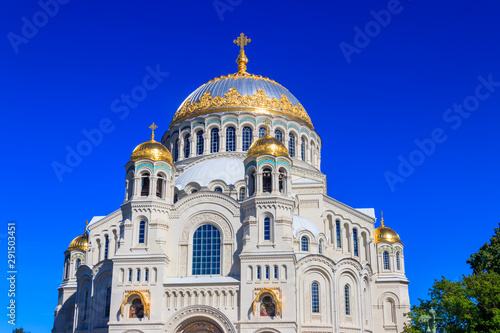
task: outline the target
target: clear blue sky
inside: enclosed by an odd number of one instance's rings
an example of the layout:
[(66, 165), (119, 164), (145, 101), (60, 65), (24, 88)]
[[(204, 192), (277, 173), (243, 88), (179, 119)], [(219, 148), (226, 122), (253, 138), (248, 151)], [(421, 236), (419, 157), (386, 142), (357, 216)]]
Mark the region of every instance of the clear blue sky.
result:
[[(124, 166), (135, 146), (148, 139), (150, 122), (156, 122), (162, 135), (180, 103), (193, 90), (213, 77), (235, 72), (238, 49), (232, 42), (242, 31), (253, 40), (247, 48), (248, 72), (269, 76), (288, 88), (303, 103), (323, 141), (322, 170), (328, 176), (328, 195), (356, 208), (374, 207), (379, 215), (383, 209), (387, 225), (397, 230), (405, 244), (405, 259), (412, 303), (425, 296), (434, 279), (443, 275), (453, 280), (469, 270), (465, 260), (490, 238), (499, 220), (500, 161), (499, 157), (500, 57), (500, 4), (495, 1), (458, 1), (403, 0), (398, 4), (391, 1), (296, 1), (218, 0), (219, 14), (211, 1), (73, 1), (46, 8), (53, 16), (39, 14), (42, 9), (36, 0), (6, 1), (1, 12), (0, 77), (3, 155), (1, 203), (4, 208), (0, 247), (6, 265), (6, 230), (9, 219), (17, 222), (18, 324), (35, 333), (47, 332), (52, 328), (53, 312), (57, 304), (57, 288), (62, 280), (63, 252), (73, 238), (83, 233), (85, 220), (117, 210), (124, 197)], [(65, 163), (68, 146), (74, 149), (85, 137), (82, 131), (95, 129), (107, 117), (114, 129), (59, 181), (52, 167), (53, 162)], [(170, 74), (123, 118), (112, 110), (112, 103), (141, 83), (148, 67), (155, 68)], [(433, 151), (420, 152), (415, 140), (436, 142)], [(3, 310), (7, 304), (5, 279), (0, 285)], [(413, 170), (401, 165), (401, 158), (418, 164)], [(7, 332), (6, 315), (1, 313), (0, 331)], [(375, 14), (381, 23), (374, 23), (374, 14), (390, 7), (391, 15)], [(455, 104), (465, 104), (467, 108), (453, 110)], [(29, 29), (34, 19), (39, 27)]]

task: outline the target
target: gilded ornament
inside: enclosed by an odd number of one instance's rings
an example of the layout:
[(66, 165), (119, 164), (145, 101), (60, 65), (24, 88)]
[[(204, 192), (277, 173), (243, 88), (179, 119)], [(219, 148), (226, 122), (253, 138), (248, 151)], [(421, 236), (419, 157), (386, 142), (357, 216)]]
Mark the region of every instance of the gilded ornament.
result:
[(154, 140), (154, 131), (157, 127), (154, 123), (149, 127), (152, 131), (151, 140), (145, 142), (137, 146), (133, 151), (130, 160), (135, 161), (142, 159), (149, 159), (155, 161), (164, 161), (169, 163), (173, 165), (173, 159), (171, 154), (167, 148), (162, 144)]
[(293, 105), (283, 93), (279, 101), (275, 98), (270, 98), (263, 89), (258, 89), (256, 93), (251, 96), (247, 94), (243, 96), (233, 87), (223, 96), (215, 96), (214, 98), (208, 90), (203, 95), (197, 102), (193, 102), (188, 98), (176, 113), (172, 119), (171, 127), (180, 122), (189, 118), (197, 116), (220, 112), (233, 111), (256, 111), (257, 113), (283, 115), (303, 123), (313, 129), (313, 126), (310, 118), (301, 104), (297, 105)]

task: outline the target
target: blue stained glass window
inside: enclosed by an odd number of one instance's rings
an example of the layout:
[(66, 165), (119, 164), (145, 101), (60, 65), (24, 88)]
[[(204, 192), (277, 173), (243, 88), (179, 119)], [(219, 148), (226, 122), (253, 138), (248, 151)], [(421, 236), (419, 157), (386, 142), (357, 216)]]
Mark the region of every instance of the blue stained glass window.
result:
[(146, 223), (145, 221), (141, 221), (140, 223), (139, 230), (139, 235), (138, 242), (141, 243), (145, 243), (145, 231)]
[(278, 279), (279, 271), (279, 270), (278, 266), (274, 266), (274, 279)]
[(133, 270), (129, 269), (129, 274), (128, 281), (131, 282), (132, 282), (132, 271)]
[(275, 138), (279, 140), (279, 141), (283, 141), (283, 136), (281, 130), (277, 129), (275, 131)]
[(217, 128), (213, 128), (211, 131), (211, 142), (210, 151), (211, 153), (215, 153), (219, 151), (219, 129)]
[(265, 136), (267, 131), (265, 127), (261, 127), (259, 130), (259, 138), (263, 137), (264, 136)]
[(306, 143), (304, 138), (302, 138), (301, 143), (301, 158), (304, 162), (305, 160), (305, 155)]
[(345, 303), (345, 313), (346, 315), (350, 315), (350, 289), (349, 285), (346, 284), (344, 289)]
[(271, 267), (267, 266), (265, 268), (265, 278), (268, 279), (270, 278), (270, 268)]
[(196, 150), (197, 155), (202, 155), (204, 150), (204, 140), (203, 136), (204, 132), (201, 130), (199, 131), (198, 131), (196, 135), (197, 139), (196, 146), (197, 149)]
[(337, 247), (340, 248), (341, 248), (341, 234), (340, 225), (340, 221), (336, 221), (336, 231)]
[(267, 216), (264, 220), (264, 240), (270, 240), (270, 218), (268, 217)]
[(173, 147), (174, 153), (174, 162), (178, 162), (177, 161), (179, 157), (179, 141), (177, 138), (174, 143), (174, 149)]
[(226, 130), (226, 151), (235, 151), (236, 149), (236, 145), (235, 128), (233, 127), (228, 127)]
[(290, 157), (295, 157), (295, 135), (293, 133), (289, 133), (289, 144), (288, 148)]
[(358, 236), (357, 229), (353, 229), (353, 241), (354, 251), (354, 255), (357, 256), (359, 255), (358, 248)]
[(261, 268), (259, 265), (257, 268), (257, 279), (259, 279), (260, 281), (261, 277)]
[(319, 313), (319, 288), (318, 283), (314, 282), (313, 282), (311, 286), (311, 299), (312, 313)]
[(221, 254), (221, 240), (219, 231), (216, 227), (206, 224), (199, 227), (195, 232), (193, 238), (193, 260), (192, 269), (193, 275), (201, 275), (220, 274)]
[(247, 126), (243, 128), (242, 135), (242, 149), (243, 151), (247, 151), (252, 143), (252, 129), (249, 127)]
[(146, 268), (145, 271), (145, 275), (144, 280), (147, 282), (149, 278), (149, 269)]
[(109, 236), (107, 235), (105, 235), (105, 243), (104, 256), (104, 260), (107, 260), (108, 259), (109, 245)]
[(383, 256), (383, 262), (384, 268), (385, 270), (389, 270), (390, 269), (389, 254), (387, 251), (384, 251)]
[(190, 153), (190, 134), (187, 134), (184, 139), (184, 157), (187, 158), (189, 157)]
[(306, 236), (302, 236), (301, 241), (301, 250), (304, 251), (309, 251), (309, 241), (307, 237)]
[(104, 317), (109, 317), (110, 315), (110, 310), (111, 292), (111, 287), (108, 287), (106, 291), (106, 299), (105, 312)]

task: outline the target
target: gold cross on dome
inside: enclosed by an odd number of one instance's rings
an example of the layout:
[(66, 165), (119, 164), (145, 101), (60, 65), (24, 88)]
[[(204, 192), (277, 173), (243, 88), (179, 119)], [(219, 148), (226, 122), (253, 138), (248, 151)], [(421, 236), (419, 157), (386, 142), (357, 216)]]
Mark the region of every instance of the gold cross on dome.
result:
[(252, 41), (248, 38), (243, 34), (245, 33), (241, 33), (239, 37), (233, 41), (236, 44), (241, 47), (241, 50), (244, 50), (244, 46), (245, 46)]
[(153, 122), (151, 126), (148, 127), (152, 130), (151, 139), (152, 140), (154, 140), (154, 130), (159, 127)]
[(88, 232), (88, 220), (86, 220), (85, 234), (89, 233)]

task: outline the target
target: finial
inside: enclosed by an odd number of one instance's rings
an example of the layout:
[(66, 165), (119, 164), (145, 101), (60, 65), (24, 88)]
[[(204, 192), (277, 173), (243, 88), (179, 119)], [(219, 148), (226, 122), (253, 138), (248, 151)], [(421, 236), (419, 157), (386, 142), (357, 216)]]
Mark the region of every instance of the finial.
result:
[(245, 46), (252, 41), (248, 38), (243, 34), (245, 33), (241, 33), (239, 37), (236, 39), (232, 41), (239, 46), (240, 46), (240, 50), (239, 55), (236, 61), (238, 65), (238, 73), (241, 74), (246, 73), (246, 64), (248, 63), (248, 59), (245, 54), (244, 50), (244, 46)]
[(88, 220), (86, 220), (85, 235), (89, 234), (88, 233)]
[(383, 211), (381, 211), (381, 226), (383, 227), (384, 226)]
[(154, 141), (154, 130), (159, 127), (153, 122), (151, 126), (148, 127), (152, 130), (151, 139), (151, 141)]

